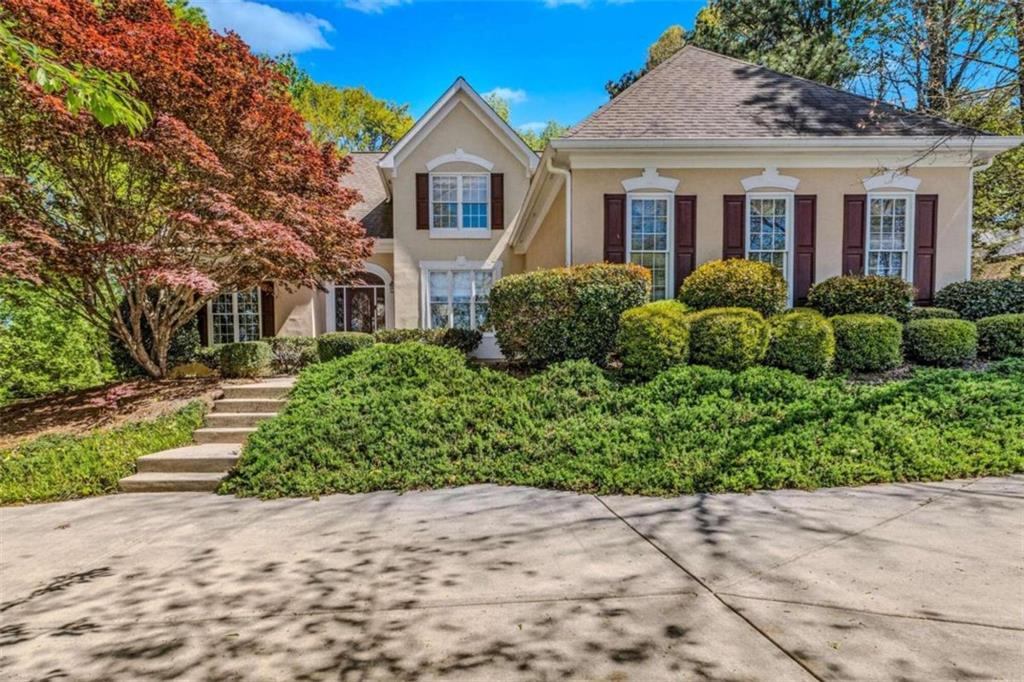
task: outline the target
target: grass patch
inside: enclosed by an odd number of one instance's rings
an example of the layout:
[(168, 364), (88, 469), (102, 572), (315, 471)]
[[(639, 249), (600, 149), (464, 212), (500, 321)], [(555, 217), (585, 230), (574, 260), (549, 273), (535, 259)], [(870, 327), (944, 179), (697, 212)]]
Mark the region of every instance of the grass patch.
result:
[(918, 368), (910, 378), (881, 385), (853, 385), (840, 378), (808, 379), (777, 368), (756, 367), (737, 373), (698, 366), (677, 366), (638, 386), (619, 385), (588, 361), (565, 362), (525, 379), (468, 365), (456, 351), (416, 344), (376, 346), (303, 372), (282, 415), (263, 423), (247, 444), (238, 469), (222, 485), (222, 492), (269, 497), (441, 487), (475, 483), (517, 484), (594, 493), (666, 494), (832, 486), (1005, 474), (1024, 471), (1024, 361), (1007, 361), (982, 372)]
[(47, 435), (23, 442), (10, 449), (0, 450), (0, 504), (62, 500), (116, 492), (119, 478), (135, 473), (135, 459), (141, 456), (190, 443), (193, 431), (201, 425), (205, 409), (204, 404), (196, 400), (176, 412), (148, 421), (131, 423), (108, 430), (97, 430), (81, 436), (69, 435)]

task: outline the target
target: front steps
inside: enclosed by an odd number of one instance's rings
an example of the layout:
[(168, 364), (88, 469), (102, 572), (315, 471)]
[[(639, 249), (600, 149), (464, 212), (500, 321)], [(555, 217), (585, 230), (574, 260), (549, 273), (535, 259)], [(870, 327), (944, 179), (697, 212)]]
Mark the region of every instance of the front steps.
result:
[(271, 379), (257, 383), (222, 386), (223, 396), (215, 401), (204, 426), (194, 432), (194, 445), (177, 448), (141, 457), (137, 462), (138, 473), (120, 480), (119, 485), (121, 492), (213, 492), (237, 461), (243, 444), (261, 421), (272, 418), (283, 405), (294, 380), (290, 377)]

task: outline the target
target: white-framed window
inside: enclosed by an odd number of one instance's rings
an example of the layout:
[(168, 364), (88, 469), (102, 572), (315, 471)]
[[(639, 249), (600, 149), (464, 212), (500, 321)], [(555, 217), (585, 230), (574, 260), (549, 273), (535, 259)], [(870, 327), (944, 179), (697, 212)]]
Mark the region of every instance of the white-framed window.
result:
[(261, 297), (258, 289), (255, 288), (240, 292), (224, 292), (217, 295), (208, 305), (208, 323), (209, 337), (213, 345), (228, 343), (257, 340), (261, 338)]
[(652, 278), (652, 300), (671, 298), (672, 264), (673, 219), (671, 207), (672, 195), (662, 194), (628, 194), (627, 221), (627, 262), (639, 265), (650, 270)]
[(792, 250), (794, 227), (793, 193), (747, 193), (746, 198), (745, 257), (750, 260), (769, 263), (778, 269), (785, 279), (792, 296)]
[(914, 228), (914, 195), (905, 193), (868, 193), (868, 203), (865, 274), (870, 275), (891, 276), (909, 280), (911, 271), (912, 247)]
[(430, 173), (430, 230), (436, 236), (465, 236), (490, 238), (490, 175), (486, 173)]
[(421, 262), (422, 282), (424, 298), (424, 328), (449, 328), (477, 329), (485, 324), (489, 311), (489, 294), (494, 281), (500, 276), (500, 263), (490, 268), (483, 267), (483, 263), (460, 261), (450, 262)]

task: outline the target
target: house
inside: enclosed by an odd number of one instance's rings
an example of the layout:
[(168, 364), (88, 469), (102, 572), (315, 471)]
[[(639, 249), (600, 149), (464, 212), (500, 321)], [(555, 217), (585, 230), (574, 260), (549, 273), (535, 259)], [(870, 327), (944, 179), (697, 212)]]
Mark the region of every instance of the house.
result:
[[(376, 241), (359, 284), (323, 283), (323, 288), (223, 294), (208, 307), (203, 335), (216, 343), (270, 335), (315, 335), (338, 330), (459, 326), (476, 328), (486, 319), (488, 293), (494, 281), (505, 274), (590, 262), (635, 262), (651, 269), (655, 298), (673, 297), (681, 282), (697, 265), (713, 259), (743, 257), (775, 264), (787, 278), (791, 303), (800, 304), (813, 282), (848, 272), (901, 276), (917, 287), (919, 304), (928, 304), (937, 288), (971, 277), (972, 178), (996, 156), (1024, 139), (990, 135), (688, 45), (547, 147), (539, 158), (463, 79), (459, 77), (390, 152), (353, 155), (353, 173), (344, 182), (361, 190), (364, 199), (353, 211)], [(486, 335), (478, 353), (485, 358), (500, 355), (492, 336)]]

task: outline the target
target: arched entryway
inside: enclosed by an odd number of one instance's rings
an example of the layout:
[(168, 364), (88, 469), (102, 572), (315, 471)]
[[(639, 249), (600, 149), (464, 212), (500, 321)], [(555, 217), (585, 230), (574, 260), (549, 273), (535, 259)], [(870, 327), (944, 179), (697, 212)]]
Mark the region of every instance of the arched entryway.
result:
[(391, 278), (388, 272), (381, 267), (366, 263), (365, 269), (348, 284), (327, 285), (327, 331), (353, 331), (370, 333), (393, 326)]

